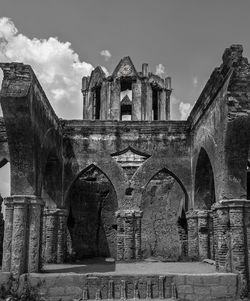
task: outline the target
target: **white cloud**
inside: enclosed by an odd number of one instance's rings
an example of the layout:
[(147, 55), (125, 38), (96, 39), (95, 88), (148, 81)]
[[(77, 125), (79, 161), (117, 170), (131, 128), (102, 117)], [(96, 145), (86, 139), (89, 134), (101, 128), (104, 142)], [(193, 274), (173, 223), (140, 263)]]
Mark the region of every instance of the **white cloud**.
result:
[(45, 91), (48, 98), (59, 117), (66, 118), (81, 118), (82, 106), (81, 83), (81, 78), (90, 74), (93, 69), (92, 65), (86, 62), (81, 62), (77, 53), (71, 47), (69, 42), (60, 42), (57, 37), (51, 37), (47, 39), (39, 39), (35, 38), (31, 39), (23, 34), (19, 33), (13, 22), (9, 19), (5, 17), (0, 18), (0, 62), (22, 62), (26, 64), (30, 64), (34, 70), (41, 84)]
[(198, 79), (195, 75), (195, 77), (193, 77), (193, 87), (196, 88), (197, 88), (198, 84)]
[(110, 56), (112, 56), (109, 50), (102, 50), (100, 53), (100, 55), (104, 57), (106, 62), (107, 61), (112, 57)]
[(165, 66), (164, 65), (160, 63), (160, 65), (159, 63), (156, 67), (156, 73), (158, 76), (162, 76), (165, 72)]
[(181, 120), (186, 120), (189, 115), (190, 112), (192, 108), (191, 104), (189, 103), (180, 102), (179, 107), (179, 108), (181, 115)]

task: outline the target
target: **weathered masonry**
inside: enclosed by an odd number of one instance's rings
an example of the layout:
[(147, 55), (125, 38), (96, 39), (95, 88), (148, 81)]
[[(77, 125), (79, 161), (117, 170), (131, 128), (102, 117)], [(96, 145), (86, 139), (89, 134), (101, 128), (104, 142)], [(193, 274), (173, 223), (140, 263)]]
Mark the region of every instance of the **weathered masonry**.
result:
[(11, 165), (11, 195), (4, 200), (6, 205), (2, 271), (10, 271), (17, 275), (27, 272), (39, 272), (44, 262), (61, 263), (67, 260), (74, 260), (90, 257), (112, 257), (119, 261), (141, 260), (150, 257), (168, 261), (214, 259), (219, 271), (240, 273), (242, 295), (246, 295), (249, 289), (250, 211), (250, 152), (250, 66), (240, 45), (233, 45), (224, 52), (221, 66), (214, 70), (186, 121), (174, 121), (170, 119), (171, 78), (164, 79), (148, 72), (148, 65), (143, 63), (141, 72), (137, 71), (129, 57), (123, 58), (110, 76), (106, 76), (99, 66), (89, 76), (82, 79), (83, 106), (83, 120), (62, 120), (57, 117), (50, 104), (31, 67), (20, 63), (4, 63), (0, 65), (4, 73), (1, 94), (1, 104), (4, 118), (1, 122), (0, 148), (1, 166), (9, 161)]

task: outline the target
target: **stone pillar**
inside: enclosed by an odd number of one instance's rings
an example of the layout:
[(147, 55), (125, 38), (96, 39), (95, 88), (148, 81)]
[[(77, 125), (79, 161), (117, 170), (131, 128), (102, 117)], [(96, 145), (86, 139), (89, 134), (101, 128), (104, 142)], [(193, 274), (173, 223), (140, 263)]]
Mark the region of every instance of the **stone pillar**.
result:
[(246, 231), (244, 223), (244, 211), (249, 211), (244, 208), (250, 207), (250, 201), (244, 200), (227, 200), (226, 202), (229, 207), (230, 228), (231, 232), (231, 260), (232, 272), (238, 273), (240, 275), (241, 287), (241, 296), (246, 298), (248, 291), (249, 280), (248, 261), (248, 257), (247, 238)]
[(106, 120), (107, 108), (107, 82), (105, 81), (103, 81), (101, 88), (101, 93), (100, 110), (100, 120)]
[(166, 92), (166, 120), (170, 120), (170, 97), (172, 90), (167, 89)]
[(57, 259), (57, 235), (58, 217), (57, 212), (56, 210), (52, 210), (46, 209), (44, 213), (46, 217), (46, 235), (45, 254), (45, 262), (48, 263), (56, 263)]
[(106, 84), (106, 100), (107, 104), (106, 109), (107, 107), (106, 112), (106, 117), (104, 117), (108, 120), (112, 119), (111, 118), (111, 82), (108, 81)]
[(135, 258), (135, 237), (134, 212), (132, 211), (126, 211), (123, 216), (124, 222), (124, 260), (127, 261)]
[(34, 198), (30, 198), (29, 213), (29, 237), (28, 258), (28, 272), (37, 272), (39, 271), (39, 267), (41, 250), (41, 230), (42, 222), (41, 224), (42, 217), (42, 213), (44, 204), (42, 200), (36, 197), (32, 197)]
[(24, 196), (12, 196), (14, 209), (13, 214), (13, 222), (12, 241), (11, 264), (11, 271), (14, 276), (24, 274), (27, 270), (27, 245), (28, 211), (28, 207), (29, 203), (28, 199)]
[(117, 218), (117, 259), (118, 261), (122, 261), (124, 258), (124, 226), (123, 219), (120, 214), (120, 212), (119, 210), (116, 214)]
[(110, 116), (112, 120), (120, 120), (120, 81), (119, 79), (115, 79), (112, 86), (111, 95), (111, 112)]
[(152, 88), (150, 84), (148, 83), (146, 83), (146, 113), (145, 120), (150, 121), (153, 119), (152, 116)]
[(57, 263), (63, 263), (65, 258), (66, 253), (67, 235), (67, 224), (68, 210), (64, 209), (59, 209), (57, 210), (58, 214), (58, 231), (57, 250)]
[(133, 121), (137, 121), (142, 120), (142, 105), (141, 101), (142, 91), (142, 85), (140, 80), (137, 80), (137, 82), (133, 82), (132, 85), (132, 119)]
[(208, 211), (206, 210), (199, 210), (198, 213), (198, 237), (199, 255), (199, 259), (202, 260), (208, 258), (209, 258), (209, 218)]
[(135, 256), (136, 260), (140, 260), (141, 258), (141, 225), (142, 211), (136, 211), (134, 216), (135, 218)]
[(197, 260), (199, 257), (198, 235), (198, 211), (196, 210), (191, 210), (186, 213), (186, 217), (188, 226), (188, 257), (193, 260)]
[(161, 90), (159, 94), (160, 98), (160, 104), (159, 102), (160, 111), (159, 120), (166, 120), (166, 92), (163, 88), (163, 90)]
[(223, 204), (224, 203), (218, 202), (217, 203), (213, 205), (213, 210), (215, 211), (214, 230), (215, 234), (216, 232), (216, 252), (215, 256), (216, 264), (216, 268), (220, 271), (226, 272), (231, 270), (230, 265), (230, 245), (229, 212), (228, 207)]
[(4, 233), (3, 250), (2, 267), (2, 271), (5, 272), (10, 272), (11, 266), (11, 259), (12, 241), (13, 221), (13, 201), (11, 197), (7, 197), (4, 201), (5, 207), (5, 222)]
[(122, 260), (129, 261), (135, 259), (140, 259), (141, 253), (141, 220), (142, 212), (138, 210), (121, 210), (116, 212), (118, 228), (117, 231), (117, 260)]

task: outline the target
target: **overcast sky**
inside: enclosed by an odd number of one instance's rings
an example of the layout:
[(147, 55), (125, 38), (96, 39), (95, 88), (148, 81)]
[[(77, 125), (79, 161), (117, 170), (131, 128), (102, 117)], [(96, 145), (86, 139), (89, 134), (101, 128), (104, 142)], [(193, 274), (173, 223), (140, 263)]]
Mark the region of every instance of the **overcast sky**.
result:
[(0, 0), (0, 61), (21, 61), (32, 65), (51, 103), (59, 117), (66, 118), (81, 118), (82, 110), (80, 87), (82, 76), (90, 74), (92, 68), (98, 65), (103, 66), (105, 71), (111, 73), (123, 56), (130, 56), (139, 71), (143, 62), (149, 63), (151, 71), (166, 76), (172, 76), (173, 90), (171, 111), (173, 119), (185, 119), (189, 111), (196, 100), (214, 68), (221, 64), (221, 59), (224, 49), (232, 44), (238, 43), (243, 44), (245, 56), (250, 57), (250, 41), (249, 37), (250, 21), (250, 0), (115, 0)]

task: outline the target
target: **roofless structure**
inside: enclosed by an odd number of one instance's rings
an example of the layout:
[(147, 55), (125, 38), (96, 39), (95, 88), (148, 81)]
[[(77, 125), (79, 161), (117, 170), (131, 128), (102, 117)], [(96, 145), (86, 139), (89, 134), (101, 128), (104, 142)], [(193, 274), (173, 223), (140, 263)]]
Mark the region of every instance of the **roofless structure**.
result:
[(89, 76), (82, 79), (83, 108), (83, 120), (62, 120), (57, 117), (31, 67), (20, 63), (0, 63), (4, 73), (0, 100), (3, 112), (1, 123), (0, 158), (1, 166), (10, 160), (11, 168), (11, 195), (5, 199), (5, 224), (3, 250), (3, 271), (19, 275), (28, 272), (39, 272), (44, 263), (60, 263), (92, 257), (111, 257), (120, 262), (140, 261), (152, 257), (162, 261), (202, 260), (208, 258), (215, 260), (218, 271), (238, 273), (241, 283), (241, 294), (246, 296), (249, 287), (250, 213), (249, 150), (250, 142), (250, 66), (240, 45), (233, 45), (224, 51), (221, 67), (216, 67), (186, 121), (172, 121), (170, 115), (171, 78), (164, 79), (148, 71), (148, 65), (143, 63), (141, 71), (137, 71), (130, 58), (126, 57), (121, 60), (111, 75), (107, 76), (99, 66)]

